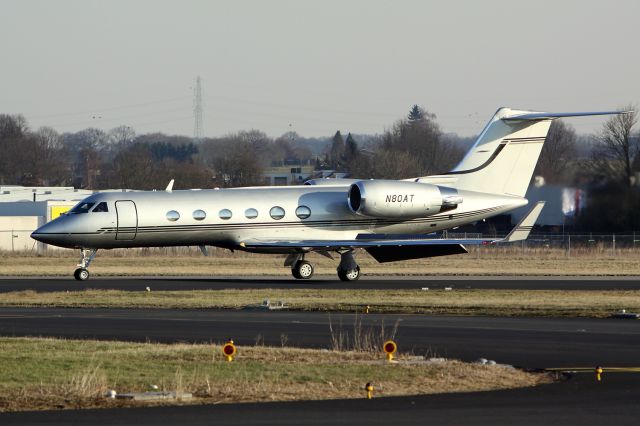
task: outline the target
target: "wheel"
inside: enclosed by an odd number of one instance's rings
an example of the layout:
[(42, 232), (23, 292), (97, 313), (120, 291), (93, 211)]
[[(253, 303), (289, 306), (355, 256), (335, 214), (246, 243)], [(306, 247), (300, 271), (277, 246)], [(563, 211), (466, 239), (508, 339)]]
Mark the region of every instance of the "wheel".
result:
[(295, 278), (300, 279), (310, 279), (313, 275), (314, 269), (311, 263), (307, 261), (302, 260), (297, 262), (292, 269), (292, 274)]
[(338, 268), (337, 272), (339, 277), (341, 281), (355, 281), (359, 279), (360, 275), (360, 267), (356, 265), (356, 269), (354, 269), (349, 271), (345, 271), (339, 268)]
[(90, 275), (88, 270), (83, 268), (79, 268), (74, 271), (74, 275), (75, 279), (80, 281), (84, 281), (88, 279)]

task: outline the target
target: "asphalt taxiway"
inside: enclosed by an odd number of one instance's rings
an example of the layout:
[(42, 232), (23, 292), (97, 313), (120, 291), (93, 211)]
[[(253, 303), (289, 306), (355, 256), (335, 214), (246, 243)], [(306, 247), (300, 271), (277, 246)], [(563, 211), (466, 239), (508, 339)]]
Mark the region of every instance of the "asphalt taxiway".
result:
[[(468, 317), (389, 314), (358, 315), (364, 327), (393, 327), (398, 323), (397, 340), (402, 350), (471, 361), (482, 357), (513, 365), (535, 368), (606, 365), (633, 366), (638, 364), (640, 357), (640, 321), (603, 319)], [(240, 345), (252, 345), (256, 343), (279, 346), (283, 335), (287, 336), (288, 345), (303, 347), (328, 348), (331, 342), (330, 323), (334, 329), (352, 333), (356, 315), (340, 313), (233, 310), (114, 309), (0, 308), (0, 336), (48, 336), (69, 338), (164, 342), (222, 342), (231, 337)]]
[(136, 291), (144, 290), (147, 286), (156, 291), (237, 289), (264, 289), (268, 288), (289, 289), (303, 288), (324, 289), (419, 289), (426, 287), (437, 289), (447, 287), (465, 289), (580, 290), (640, 290), (640, 277), (512, 277), (506, 276), (466, 277), (462, 276), (448, 277), (409, 277), (379, 276), (365, 277), (355, 282), (341, 282), (337, 278), (320, 276), (307, 280), (297, 280), (287, 277), (126, 277), (93, 277), (87, 281), (77, 281), (72, 278), (54, 278), (10, 277), (0, 278), (0, 292), (31, 290), (39, 292), (74, 291), (93, 289)]
[[(400, 424), (538, 425), (542, 424), (585, 425), (611, 423), (623, 425), (636, 424), (640, 414), (640, 373), (615, 373), (607, 371), (607, 367), (637, 367), (640, 363), (640, 321), (578, 318), (512, 318), (361, 314), (363, 327), (390, 328), (398, 322), (397, 339), (401, 351), (473, 361), (481, 357), (527, 368), (571, 368), (605, 366), (602, 382), (597, 382), (592, 373), (577, 373), (568, 380), (538, 387), (490, 392), (350, 400), (292, 402), (96, 410), (7, 413), (0, 415), (0, 424), (94, 424), (149, 425), (165, 424), (224, 425), (365, 424), (377, 425)], [(232, 336), (239, 345), (279, 345), (284, 334), (290, 346), (327, 348), (332, 338), (328, 325), (352, 332), (356, 315), (344, 313), (230, 310), (0, 308), (0, 336), (50, 336), (71, 338), (169, 342), (221, 342)], [(141, 278), (137, 279), (99, 279), (80, 284), (94, 289), (97, 282), (137, 290), (152, 283), (157, 291), (164, 282), (168, 286), (198, 286), (242, 288), (238, 284), (271, 287), (278, 285), (300, 286), (299, 282), (275, 279), (175, 279)], [(639, 286), (636, 279), (614, 281), (613, 285), (606, 285), (606, 280), (475, 279), (473, 283), (516, 285), (522, 281), (545, 288), (585, 284), (607, 288), (625, 288)], [(389, 286), (393, 284), (427, 286), (423, 280), (395, 280), (386, 278), (360, 281), (355, 285)], [(77, 286), (78, 282), (62, 279), (33, 281), (46, 286)], [(445, 285), (460, 288), (459, 280), (442, 279)], [(317, 285), (340, 288), (344, 283), (328, 281)], [(16, 283), (12, 280), (1, 280), (2, 292)], [(34, 290), (31, 280), (15, 280), (24, 282)], [(49, 287), (43, 291), (56, 291)]]

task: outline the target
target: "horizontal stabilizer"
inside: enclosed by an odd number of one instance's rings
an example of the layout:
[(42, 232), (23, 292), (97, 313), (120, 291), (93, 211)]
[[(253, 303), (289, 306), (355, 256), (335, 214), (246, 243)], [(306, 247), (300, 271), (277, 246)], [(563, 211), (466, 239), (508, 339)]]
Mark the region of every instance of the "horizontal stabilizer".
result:
[(562, 118), (571, 117), (596, 116), (603, 115), (607, 115), (628, 114), (634, 111), (598, 111), (596, 112), (577, 112), (557, 113), (537, 112), (511, 116), (510, 116), (501, 119), (505, 121), (533, 121)]

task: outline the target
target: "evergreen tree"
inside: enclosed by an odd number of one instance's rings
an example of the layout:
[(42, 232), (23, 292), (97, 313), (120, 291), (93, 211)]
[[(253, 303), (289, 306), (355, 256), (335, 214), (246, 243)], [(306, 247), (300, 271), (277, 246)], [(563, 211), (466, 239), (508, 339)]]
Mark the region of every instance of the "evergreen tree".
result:
[(408, 118), (409, 122), (413, 122), (422, 120), (425, 118), (425, 114), (423, 109), (415, 103), (408, 114)]
[(344, 162), (346, 166), (350, 168), (350, 163), (356, 160), (359, 152), (358, 150), (358, 146), (356, 142), (349, 132), (345, 142)]
[(336, 170), (342, 167), (342, 163), (345, 147), (344, 140), (339, 130), (335, 134), (332, 140), (332, 143), (329, 154), (329, 163), (330, 167)]

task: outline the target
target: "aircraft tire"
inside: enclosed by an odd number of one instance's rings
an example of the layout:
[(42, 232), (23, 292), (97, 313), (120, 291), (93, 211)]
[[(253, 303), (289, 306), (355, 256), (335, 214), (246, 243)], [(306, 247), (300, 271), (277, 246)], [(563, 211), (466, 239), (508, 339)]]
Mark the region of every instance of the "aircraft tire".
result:
[(300, 279), (309, 279), (313, 276), (314, 270), (313, 265), (307, 261), (301, 260), (296, 263), (292, 269), (292, 273), (295, 278)]
[(337, 272), (338, 276), (341, 281), (357, 281), (360, 277), (360, 267), (358, 266), (357, 265), (355, 270), (347, 271), (340, 269), (337, 270)]
[(88, 270), (83, 268), (79, 268), (74, 271), (74, 278), (79, 281), (84, 281), (88, 280), (90, 275)]

